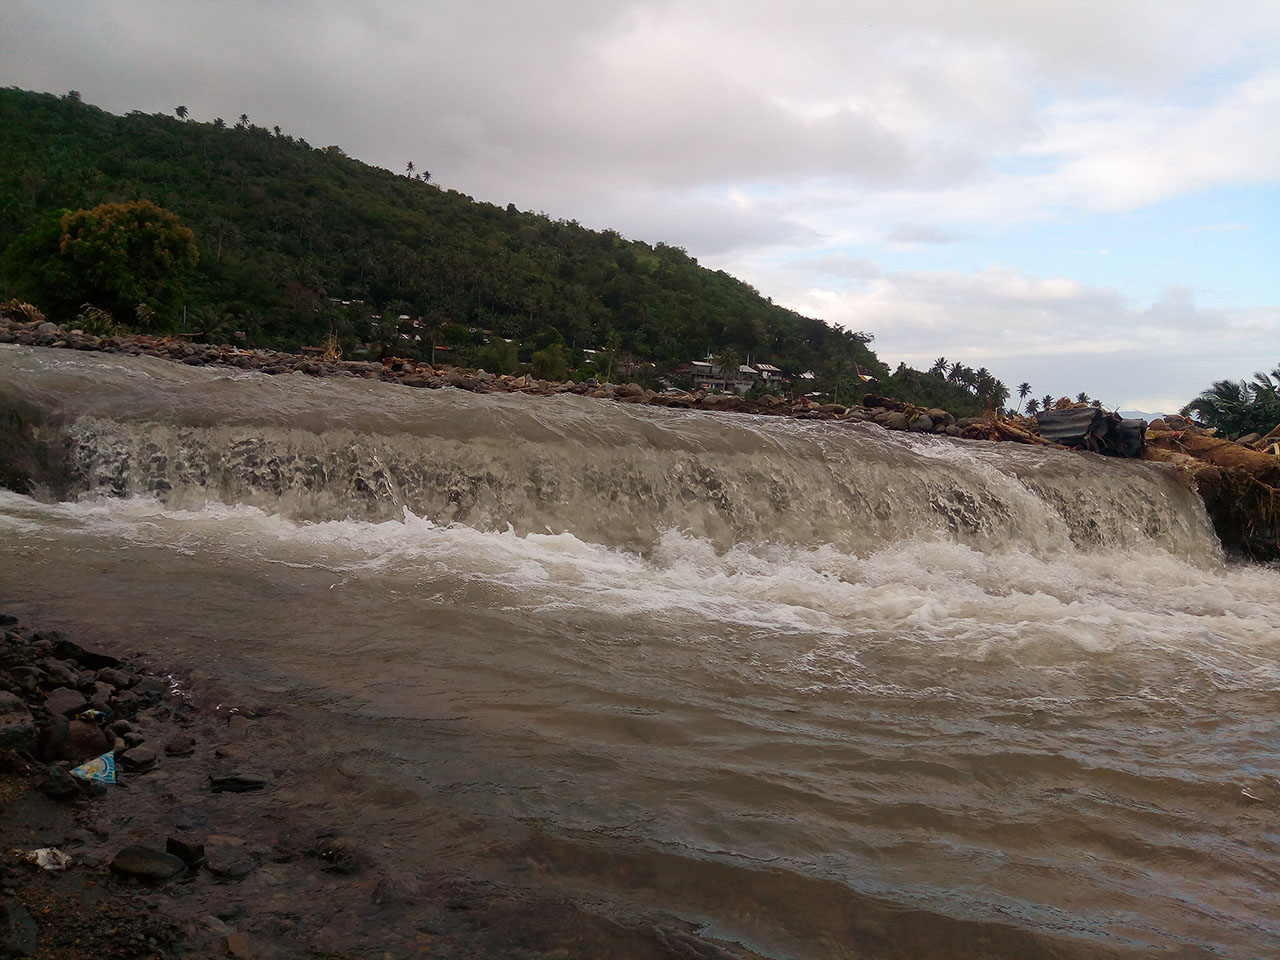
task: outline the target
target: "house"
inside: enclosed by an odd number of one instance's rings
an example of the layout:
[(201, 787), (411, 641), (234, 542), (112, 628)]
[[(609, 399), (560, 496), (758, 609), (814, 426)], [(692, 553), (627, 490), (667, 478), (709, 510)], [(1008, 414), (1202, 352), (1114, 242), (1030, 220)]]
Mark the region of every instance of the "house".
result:
[(756, 363), (755, 369), (763, 381), (767, 382), (781, 380), (782, 378), (782, 370), (770, 364), (762, 363)]

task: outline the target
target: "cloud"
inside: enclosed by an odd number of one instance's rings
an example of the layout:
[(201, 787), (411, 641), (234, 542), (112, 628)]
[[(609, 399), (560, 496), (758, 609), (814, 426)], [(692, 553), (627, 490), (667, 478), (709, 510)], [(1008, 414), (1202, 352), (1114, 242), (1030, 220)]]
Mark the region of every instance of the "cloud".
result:
[(885, 238), (890, 243), (910, 245), (925, 244), (945, 244), (957, 242), (967, 238), (964, 234), (945, 230), (935, 224), (901, 223), (894, 227)]
[[(1078, 276), (1040, 277), (1018, 264), (1036, 227), (1134, 213), (1230, 187), (1280, 182), (1280, 5), (1271, 0), (1234, 0), (1228, 12), (1212, 0), (1085, 0), (1053, 5), (997, 0), (796, 0), (783, 6), (772, 0), (542, 0), (295, 2), (283, 0), (141, 0), (110, 5), (88, 0), (8, 0), (0, 48), (6, 83), (61, 93), (73, 87), (109, 110), (167, 111), (184, 102), (197, 119), (249, 117), (399, 172), (410, 159), (445, 187), (647, 240), (673, 243), (808, 312), (874, 331), (886, 356), (933, 359), (943, 348), (963, 359), (1045, 363), (1046, 378), (1079, 361), (1090, 376), (1123, 355), (1111, 373), (1126, 385), (1159, 362), (1189, 383), (1202, 380), (1192, 336), (1195, 323), (1218, 324), (1221, 376), (1274, 348), (1276, 296), (1216, 313), (1177, 288), (1230, 290), (1238, 279), (1200, 259), (1174, 267), (1149, 258), (1138, 217), (1124, 239), (1072, 237), (1073, 248), (1110, 249), (1145, 286), (1142, 296)], [(1262, 246), (1275, 238), (1264, 221), (1205, 207), (1194, 223), (1249, 228)], [(997, 258), (1007, 266), (968, 269)]]
[(1280, 336), (1280, 307), (1234, 309), (1206, 307), (1196, 303), (1196, 291), (1184, 285), (1170, 285), (1149, 305), (1138, 304), (1115, 288), (1086, 285), (1065, 277), (1041, 277), (995, 264), (971, 273), (950, 271), (883, 271), (868, 283), (840, 291), (809, 285), (796, 267), (812, 268), (809, 261), (792, 261), (790, 279), (782, 271), (771, 278), (778, 287), (789, 286), (789, 295), (776, 299), (801, 312), (824, 316), (850, 329), (869, 330), (876, 334), (875, 348), (884, 360), (927, 369), (938, 356), (989, 369), (1008, 384), (1029, 380), (1039, 393), (1073, 396), (1082, 390), (1113, 404), (1144, 409), (1172, 409), (1171, 398), (1181, 397), (1180, 405), (1215, 378), (1247, 376), (1268, 361)]

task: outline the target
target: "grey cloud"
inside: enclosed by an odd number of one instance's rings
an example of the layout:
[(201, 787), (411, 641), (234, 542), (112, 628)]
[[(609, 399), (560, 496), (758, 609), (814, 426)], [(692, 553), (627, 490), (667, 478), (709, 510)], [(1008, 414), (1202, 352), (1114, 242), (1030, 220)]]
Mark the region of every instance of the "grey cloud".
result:
[(871, 280), (882, 276), (881, 264), (873, 260), (864, 258), (854, 258), (842, 253), (837, 253), (817, 258), (790, 260), (786, 266), (799, 270), (813, 272), (853, 280)]
[(912, 244), (946, 244), (958, 242), (968, 238), (965, 234), (945, 230), (935, 224), (901, 223), (894, 228), (885, 238), (889, 243)]

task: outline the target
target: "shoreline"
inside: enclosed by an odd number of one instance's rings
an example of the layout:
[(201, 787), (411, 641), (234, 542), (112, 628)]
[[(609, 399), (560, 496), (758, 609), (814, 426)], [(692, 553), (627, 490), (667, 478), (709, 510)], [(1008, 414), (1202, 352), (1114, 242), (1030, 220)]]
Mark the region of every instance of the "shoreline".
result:
[[(702, 937), (695, 926), (672, 918), (655, 921), (608, 917), (551, 891), (513, 889), (433, 864), (397, 869), (394, 855), (372, 837), (350, 837), (335, 831), (327, 804), (340, 797), (342, 772), (315, 768), (311, 761), (324, 747), (311, 723), (280, 702), (238, 703), (233, 693), (199, 672), (164, 672), (141, 654), (125, 655), (109, 639), (100, 643), (30, 626), (17, 615), (0, 612), (0, 920), (0, 955), (66, 960), (147, 960), (232, 957), (244, 960), (407, 958), (557, 958), (603, 956), (641, 960), (759, 960), (751, 949)], [(105, 747), (116, 759), (117, 783), (92, 784), (72, 778), (67, 770)], [(105, 716), (86, 720), (77, 695)], [(48, 869), (34, 862), (41, 849), (52, 867)], [(50, 730), (70, 727), (61, 738)]]

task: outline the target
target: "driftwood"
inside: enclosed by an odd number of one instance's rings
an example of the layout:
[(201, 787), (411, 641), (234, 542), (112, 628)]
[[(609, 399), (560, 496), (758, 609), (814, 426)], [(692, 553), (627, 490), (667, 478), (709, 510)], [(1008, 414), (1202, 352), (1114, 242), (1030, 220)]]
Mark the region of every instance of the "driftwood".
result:
[(1191, 431), (1153, 431), (1148, 433), (1144, 458), (1171, 464), (1191, 482), (1202, 498), (1219, 538), (1228, 549), (1256, 560), (1280, 560), (1280, 458), (1212, 435)]

